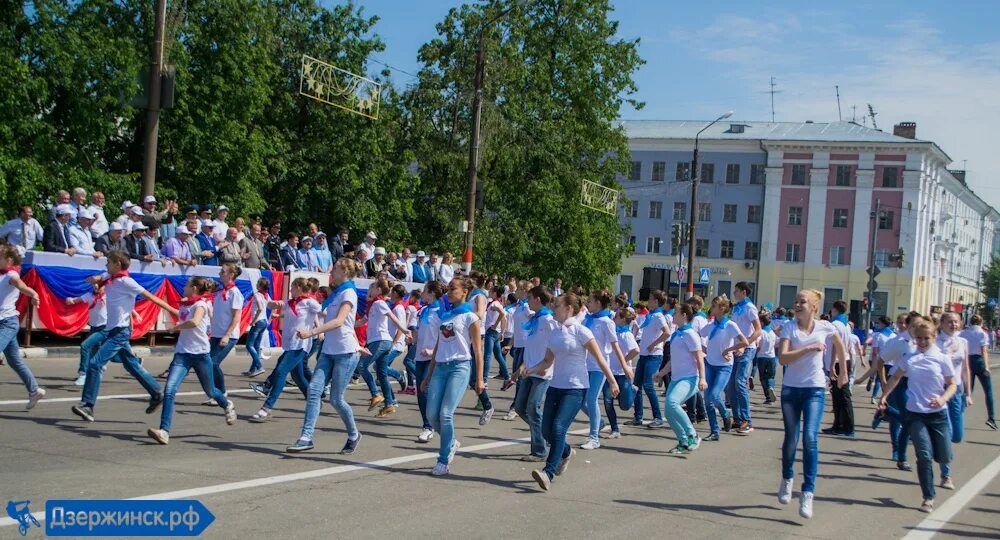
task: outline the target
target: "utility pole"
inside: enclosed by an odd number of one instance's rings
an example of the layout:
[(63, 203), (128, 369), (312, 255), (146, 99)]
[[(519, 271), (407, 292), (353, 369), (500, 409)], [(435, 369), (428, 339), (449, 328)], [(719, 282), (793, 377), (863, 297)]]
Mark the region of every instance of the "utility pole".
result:
[(480, 141), (480, 122), (485, 64), (484, 32), (480, 32), (478, 40), (478, 47), (476, 59), (476, 68), (474, 80), (474, 89), (472, 113), (472, 129), (469, 153), (467, 198), (466, 219), (466, 228), (464, 237), (463, 270), (467, 273), (471, 270), (473, 258), (473, 236), (476, 207), (477, 181)]
[(732, 116), (733, 111), (729, 111), (720, 116), (701, 129), (695, 136), (691, 175), (691, 206), (689, 214), (690, 218), (688, 230), (688, 259), (687, 288), (686, 299), (691, 298), (694, 294), (694, 266), (695, 256), (697, 212), (697, 190), (699, 178), (698, 160), (699, 154), (699, 139), (701, 134), (716, 123)]
[(155, 182), (158, 144), (158, 128), (161, 93), (161, 77), (163, 66), (164, 33), (166, 10), (166, 0), (157, 0), (149, 79), (148, 99), (144, 138), (145, 146), (142, 175), (142, 186), (140, 200), (147, 195), (153, 195)]
[(867, 271), (869, 278), (867, 285), (868, 307), (866, 317), (865, 333), (867, 333), (871, 327), (872, 311), (874, 307), (874, 293), (877, 288), (877, 283), (874, 278), (879, 274), (879, 270), (875, 262), (875, 258), (877, 242), (877, 234), (880, 216), (880, 199), (876, 199), (875, 204), (875, 210), (871, 213), (872, 225), (872, 236), (870, 253), (871, 265)]

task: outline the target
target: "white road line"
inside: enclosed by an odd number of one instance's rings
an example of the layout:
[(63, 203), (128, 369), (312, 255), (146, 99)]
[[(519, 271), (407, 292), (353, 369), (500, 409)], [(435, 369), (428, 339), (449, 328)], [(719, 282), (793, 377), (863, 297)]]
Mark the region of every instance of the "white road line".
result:
[[(99, 396), (98, 401), (120, 399), (134, 399), (138, 398), (149, 399), (149, 393), (142, 394), (133, 394), (115, 395)], [(80, 402), (80, 397), (73, 397), (71, 398), (45, 398), (38, 402), (38, 406), (50, 403), (76, 403)], [(7, 405), (23, 405), (28, 403), (28, 400), (12, 400), (0, 401), (0, 406)], [(197, 391), (193, 392), (178, 392), (176, 396), (183, 396), (204, 395), (204, 391)], [(230, 394), (237, 393), (249, 393), (253, 391), (249, 389), (235, 389), (226, 391)]]
[[(385, 459), (371, 462), (337, 466), (296, 473), (261, 478), (156, 494), (131, 498), (126, 500), (168, 500), (201, 497), (201, 496), (305, 480), (369, 469), (382, 469), (401, 464), (428, 459), (437, 458), (438, 452), (424, 452), (416, 454)], [(463, 454), (476, 453), (487, 450), (521, 444), (530, 442), (530, 437), (510, 439), (461, 448), (458, 453)], [(8, 518), (0, 518), (0, 527), (15, 525), (18, 521)], [(45, 519), (45, 511), (31, 513), (40, 522)], [(576, 435), (588, 433), (590, 429), (582, 429), (567, 433)]]
[(971, 479), (960, 489), (906, 535), (902, 540), (929, 540), (957, 514), (1000, 473), (1000, 455)]

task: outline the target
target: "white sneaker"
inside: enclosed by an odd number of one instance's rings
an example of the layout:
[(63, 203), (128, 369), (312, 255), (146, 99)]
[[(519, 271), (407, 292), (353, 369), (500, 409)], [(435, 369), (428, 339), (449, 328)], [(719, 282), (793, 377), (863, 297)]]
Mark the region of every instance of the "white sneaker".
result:
[(782, 478), (779, 485), (778, 498), (779, 503), (783, 504), (787, 504), (790, 502), (792, 494), (792, 490), (794, 479), (786, 479)]
[(516, 412), (513, 409), (509, 411), (508, 412), (503, 419), (503, 420), (508, 421), (512, 421), (519, 417), (518, 416)]
[[(453, 461), (458, 449), (462, 446), (458, 440), (454, 440), (449, 453), (448, 460), (449, 466)], [(447, 466), (445, 466), (445, 473), (447, 473)]]
[(418, 436), (417, 440), (422, 443), (426, 443), (430, 441), (434, 436), (434, 431), (431, 429), (424, 429)]
[(612, 431), (611, 425), (608, 423), (603, 423), (602, 421), (602, 426), (599, 432), (602, 433), (608, 433)]
[(606, 438), (609, 439), (617, 439), (621, 437), (621, 435), (620, 431), (611, 431), (611, 432), (603, 436)]
[(75, 386), (84, 386), (86, 381), (86, 374), (80, 374), (75, 380), (74, 382)]
[[(214, 398), (208, 398), (207, 400), (201, 403), (201, 405), (206, 406), (214, 406), (218, 405)], [(228, 392), (227, 392), (223, 395), (228, 398)]]
[(432, 475), (437, 476), (443, 476), (448, 474), (449, 470), (447, 465), (439, 463), (436, 463), (435, 466), (431, 472)]
[(234, 425), (237, 419), (237, 415), (234, 404), (230, 401), (227, 406), (225, 412), (225, 417), (227, 425)]
[(596, 439), (590, 439), (589, 437), (587, 441), (580, 445), (581, 449), (588, 450), (592, 450), (600, 448), (600, 442)]
[(811, 492), (802, 492), (800, 496), (800, 507), (799, 512), (800, 516), (806, 519), (810, 519), (813, 515), (813, 500), (814, 494)]
[(28, 402), (25, 407), (25, 410), (29, 410), (33, 409), (38, 402), (40, 400), (46, 395), (46, 391), (42, 388), (38, 388), (34, 393), (30, 394)]

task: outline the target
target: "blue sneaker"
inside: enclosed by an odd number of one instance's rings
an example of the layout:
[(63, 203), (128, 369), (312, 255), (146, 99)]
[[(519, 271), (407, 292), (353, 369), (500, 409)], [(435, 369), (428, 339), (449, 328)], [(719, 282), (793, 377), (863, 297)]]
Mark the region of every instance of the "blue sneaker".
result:
[(651, 429), (660, 428), (664, 426), (665, 424), (663, 420), (661, 419), (654, 419), (651, 423), (647, 425), (647, 428)]
[(879, 426), (885, 418), (884, 412), (880, 410), (876, 410), (871, 424), (872, 430), (877, 430)]
[(362, 433), (359, 433), (357, 438), (353, 440), (349, 438), (342, 449), (341, 453), (347, 455), (354, 453), (362, 437)]
[(297, 453), (312, 450), (314, 446), (312, 441), (299, 439), (292, 445), (286, 447), (286, 452), (291, 453)]

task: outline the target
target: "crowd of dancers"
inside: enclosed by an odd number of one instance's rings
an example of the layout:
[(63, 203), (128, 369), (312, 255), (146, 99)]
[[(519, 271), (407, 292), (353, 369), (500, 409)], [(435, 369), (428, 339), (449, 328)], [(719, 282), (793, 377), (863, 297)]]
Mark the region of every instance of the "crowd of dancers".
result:
[[(873, 381), (878, 405), (872, 428), (887, 420), (894, 461), (901, 470), (913, 470), (906, 458), (908, 442), (913, 444), (924, 511), (933, 511), (936, 485), (954, 490), (951, 444), (963, 440), (963, 414), (977, 378), (983, 387), (990, 429), (996, 429), (989, 372), (988, 340), (977, 315), (966, 330), (957, 314), (944, 313), (938, 321), (915, 312), (876, 322), (869, 365), (840, 300), (829, 314), (821, 314), (822, 294), (812, 289), (799, 292), (790, 311), (762, 312), (750, 301), (750, 285), (738, 283), (732, 299), (721, 295), (711, 300), (707, 315), (698, 295), (682, 303), (654, 290), (646, 308), (636, 311), (625, 296), (613, 297), (605, 289), (588, 294), (578, 290), (554, 296), (550, 289), (526, 281), (488, 288), (486, 275), (476, 272), (444, 282), (430, 281), (414, 291), (376, 280), (366, 293), (366, 312), (359, 316), (359, 296), (354, 281), (361, 271), (358, 261), (342, 258), (332, 266), (329, 288), (304, 277), (291, 281), (288, 301), (271, 300), (266, 279), (258, 283), (253, 297), (246, 300), (234, 284), (241, 268), (222, 264), (218, 280), (192, 276), (176, 309), (143, 289), (128, 273), (129, 255), (114, 251), (107, 256), (107, 272), (89, 278), (95, 293), (67, 301), (89, 304), (91, 333), (81, 346), (82, 401), (71, 412), (93, 423), (103, 373), (109, 361), (119, 362), (150, 393), (146, 414), (160, 410), (160, 424), (147, 432), (159, 444), (169, 444), (176, 394), (187, 373), (193, 369), (210, 403), (219, 406), (229, 426), (238, 421), (234, 403), (228, 398), (221, 364), (240, 338), (239, 319), (245, 302), (252, 302), (248, 377), (264, 374), (258, 337), (266, 328), (269, 310), (281, 311), (283, 353), (265, 383), (251, 385), (265, 400), (249, 422), (268, 422), (289, 376), (307, 398), (301, 432), (287, 453), (311, 451), (323, 401), (327, 398), (346, 428), (345, 455), (357, 452), (362, 436), (344, 392), (356, 376), (363, 378), (371, 395), (367, 407), (381, 419), (398, 411), (393, 379), (404, 393), (416, 394), (422, 424), (416, 440), (425, 444), (438, 437), (439, 453), (432, 475), (447, 475), (461, 445), (456, 436), (454, 413), (467, 389), (478, 395), (479, 425), (487, 425), (496, 413), (487, 388), (491, 359), (498, 361), (502, 390), (516, 388), (507, 420), (522, 419), (528, 426), (530, 445), (522, 460), (539, 464), (530, 474), (544, 492), (566, 471), (577, 451), (566, 438), (571, 424), (581, 410), (589, 419), (589, 430), (579, 449), (596, 451), (604, 440), (620, 438), (619, 410), (633, 413), (623, 425), (649, 428), (670, 427), (677, 439), (672, 454), (688, 454), (726, 434), (748, 436), (754, 432), (750, 392), (756, 371), (767, 403), (780, 402), (784, 428), (778, 501), (791, 502), (796, 456), (801, 442), (803, 480), (798, 503), (801, 517), (811, 518), (817, 473), (820, 425), (828, 391), (833, 399), (833, 425), (822, 432), (850, 439), (854, 437), (853, 385)], [(11, 246), (0, 247), (0, 348), (29, 391), (28, 410), (46, 395), (19, 354), (17, 300), (22, 293), (37, 305), (39, 295), (19, 279), (20, 253)], [(176, 348), (163, 389), (128, 347), (136, 296), (152, 301), (178, 319)], [(708, 432), (702, 436), (694, 425), (708, 420)], [(395, 358), (404, 355), (402, 371), (391, 368)], [(775, 394), (778, 365), (782, 371), (780, 394)], [(366, 341), (359, 340), (358, 325), (367, 325)], [(934, 462), (940, 465), (940, 482), (935, 482)], [(508, 370), (504, 356), (509, 353), (514, 363)], [(307, 363), (312, 354), (318, 356), (312, 370)]]

